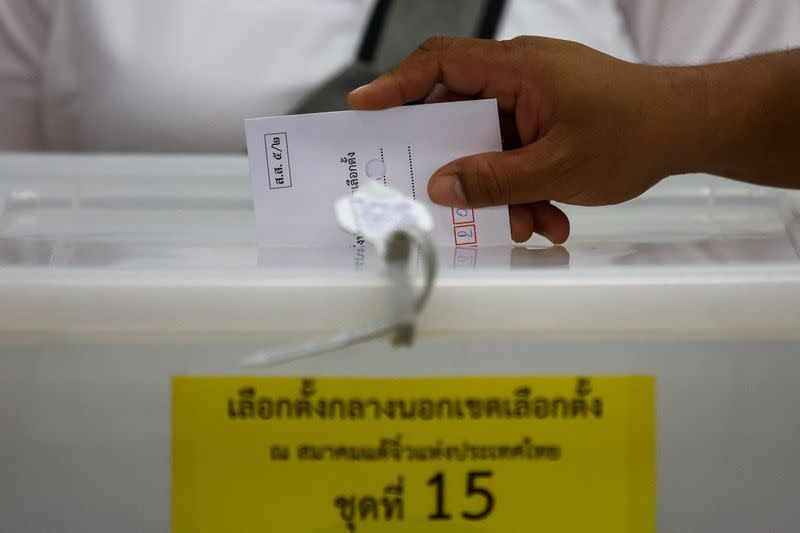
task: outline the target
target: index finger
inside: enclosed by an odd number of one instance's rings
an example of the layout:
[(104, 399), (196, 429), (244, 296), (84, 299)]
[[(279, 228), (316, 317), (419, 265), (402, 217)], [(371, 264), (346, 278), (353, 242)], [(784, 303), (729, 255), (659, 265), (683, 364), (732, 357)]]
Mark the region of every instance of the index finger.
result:
[(426, 97), (438, 82), (442, 82), (449, 90), (462, 95), (477, 95), (485, 90), (488, 82), (487, 73), (492, 62), (497, 62), (501, 45), (498, 41), (447, 37), (433, 37), (428, 39), (391, 71), (382, 75), (372, 82), (353, 91), (347, 96), (352, 108), (366, 110), (381, 109), (401, 105)]

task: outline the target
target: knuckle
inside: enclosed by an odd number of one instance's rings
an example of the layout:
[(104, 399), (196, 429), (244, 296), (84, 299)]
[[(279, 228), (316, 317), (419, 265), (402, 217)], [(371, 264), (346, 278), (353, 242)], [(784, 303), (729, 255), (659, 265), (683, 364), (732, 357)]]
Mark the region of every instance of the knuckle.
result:
[(404, 77), (400, 74), (399, 67), (395, 67), (395, 68), (386, 73), (385, 77), (396, 87), (404, 101), (407, 101), (408, 93), (407, 89), (404, 82)]
[(531, 45), (531, 41), (535, 38), (527, 36), (517, 36), (509, 40), (503, 42), (509, 46), (514, 47), (524, 48)]
[(477, 192), (480, 198), (493, 205), (503, 204), (507, 203), (510, 196), (510, 192), (508, 175), (504, 167), (495, 158), (485, 157), (480, 159), (476, 162), (475, 173), (476, 171), (475, 181)]
[(506, 65), (512, 66), (512, 70), (520, 74), (522, 73), (518, 69), (521, 64), (528, 65), (535, 64), (538, 59), (541, 55), (541, 51), (537, 37), (524, 36), (520, 36), (509, 40), (500, 41), (499, 53), (502, 57)]
[(498, 55), (504, 58), (505, 61), (511, 60), (513, 61), (519, 54), (522, 49), (517, 40), (519, 37), (513, 38), (515, 39), (499, 41), (499, 45)]
[(453, 44), (455, 38), (443, 35), (437, 35), (426, 38), (418, 48), (420, 51), (427, 52), (436, 52), (445, 50)]
[(523, 36), (518, 36), (506, 41), (510, 46), (516, 49), (524, 49), (539, 48), (546, 45), (548, 39), (542, 37), (521, 35)]

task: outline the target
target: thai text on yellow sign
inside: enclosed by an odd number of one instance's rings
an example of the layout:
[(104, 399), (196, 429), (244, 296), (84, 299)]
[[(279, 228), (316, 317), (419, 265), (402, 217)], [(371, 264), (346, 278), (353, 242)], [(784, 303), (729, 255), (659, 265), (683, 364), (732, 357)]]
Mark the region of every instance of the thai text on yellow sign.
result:
[(654, 379), (641, 376), (563, 377), (396, 378), (177, 377), (173, 380), (172, 445), (173, 531), (177, 533), (247, 531), (308, 532), (458, 531), (647, 533), (655, 531), (655, 432)]

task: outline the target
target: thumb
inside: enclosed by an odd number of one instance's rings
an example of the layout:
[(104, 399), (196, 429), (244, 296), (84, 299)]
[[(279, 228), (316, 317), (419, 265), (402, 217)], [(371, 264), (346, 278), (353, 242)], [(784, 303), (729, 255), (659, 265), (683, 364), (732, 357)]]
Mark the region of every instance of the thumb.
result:
[(543, 151), (539, 143), (533, 143), (522, 148), (503, 152), (490, 152), (462, 158), (451, 162), (436, 171), (428, 183), (428, 195), (434, 203), (451, 207), (480, 207), (538, 202), (548, 199), (545, 187), (549, 182), (542, 178), (544, 157), (540, 157)]

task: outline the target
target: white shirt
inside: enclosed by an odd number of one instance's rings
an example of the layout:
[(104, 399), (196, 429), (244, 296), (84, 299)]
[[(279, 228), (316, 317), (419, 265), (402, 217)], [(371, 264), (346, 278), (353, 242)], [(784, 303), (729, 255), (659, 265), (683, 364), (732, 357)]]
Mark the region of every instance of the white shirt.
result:
[[(83, 0), (0, 0), (0, 149), (33, 150), (240, 152), (244, 146), (242, 118), (286, 113), (309, 92), (353, 60), (373, 4), (372, 0)], [(658, 62), (695, 62), (800, 44), (800, 3), (796, 0), (747, 1), (743, 0), (509, 0), (498, 30), (498, 38), (535, 34), (575, 40), (624, 59)]]

